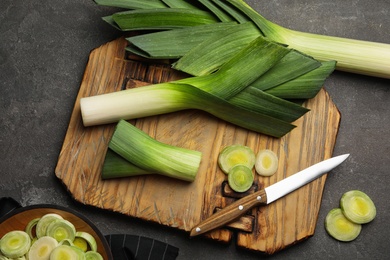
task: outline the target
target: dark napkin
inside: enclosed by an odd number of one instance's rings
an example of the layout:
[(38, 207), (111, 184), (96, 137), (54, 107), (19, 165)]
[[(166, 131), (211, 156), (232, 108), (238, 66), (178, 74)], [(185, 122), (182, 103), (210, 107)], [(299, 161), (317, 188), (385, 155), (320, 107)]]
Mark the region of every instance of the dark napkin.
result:
[(178, 248), (168, 244), (151, 238), (140, 236), (135, 235), (119, 234), (112, 234), (110, 235), (106, 235), (105, 237), (111, 249), (111, 251), (115, 260), (173, 260), (177, 258), (179, 250)]
[(21, 205), (16, 201), (12, 198), (8, 197), (4, 197), (0, 198), (0, 218), (4, 217), (6, 215), (12, 211), (16, 209), (21, 207)]

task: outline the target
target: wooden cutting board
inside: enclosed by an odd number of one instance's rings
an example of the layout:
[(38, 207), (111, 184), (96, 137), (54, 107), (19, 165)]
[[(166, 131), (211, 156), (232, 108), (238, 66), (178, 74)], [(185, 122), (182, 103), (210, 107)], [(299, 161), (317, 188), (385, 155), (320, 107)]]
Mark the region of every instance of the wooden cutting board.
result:
[[(55, 171), (56, 176), (62, 181), (76, 201), (104, 209), (189, 232), (198, 223), (209, 216), (215, 211), (244, 195), (231, 192), (226, 184), (226, 175), (221, 172), (216, 164), (218, 154), (223, 147), (233, 144), (249, 145), (255, 152), (266, 147), (276, 152), (280, 160), (279, 169), (275, 175), (267, 178), (255, 175), (255, 184), (249, 192), (265, 187), (320, 161), (331, 157), (336, 139), (340, 121), (340, 113), (324, 89), (317, 96), (303, 104), (312, 110), (295, 122), (296, 128), (284, 137), (279, 139), (255, 133), (227, 123), (202, 111), (190, 110), (129, 121), (156, 139), (168, 144), (201, 151), (203, 155), (199, 172), (194, 182), (189, 183), (157, 175), (143, 176), (103, 181), (99, 176), (109, 140), (115, 124), (89, 127), (83, 127), (79, 105), (80, 98), (135, 87), (182, 78), (184, 75), (170, 69), (167, 64), (141, 60), (133, 57), (128, 57), (125, 51), (126, 41), (123, 37), (104, 45), (92, 51), (89, 58)], [(326, 176), (322, 177), (266, 207), (253, 209), (237, 221), (224, 228), (210, 232), (199, 239), (209, 238), (223, 242), (230, 242), (233, 234), (237, 234), (237, 246), (252, 250), (271, 254), (310, 237), (314, 234)]]

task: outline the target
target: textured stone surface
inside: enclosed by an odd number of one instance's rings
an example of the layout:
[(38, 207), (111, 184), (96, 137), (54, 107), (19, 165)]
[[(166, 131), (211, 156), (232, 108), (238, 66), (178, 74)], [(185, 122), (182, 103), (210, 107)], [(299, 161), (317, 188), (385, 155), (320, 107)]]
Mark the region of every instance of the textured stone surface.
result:
[[(147, 236), (172, 244), (180, 248), (179, 259), (259, 259), (259, 254), (235, 249), (234, 243), (223, 245), (200, 238), (189, 239), (188, 234), (112, 213), (76, 204), (54, 175), (54, 170), (90, 50), (121, 35), (99, 18), (111, 14), (116, 9), (96, 6), (93, 1), (58, 0), (42, 1), (1, 0), (0, 6), (0, 153), (0, 197), (12, 196), (23, 205), (50, 203), (68, 206), (80, 211), (96, 223), (103, 233), (126, 233)], [(306, 241), (274, 255), (271, 259), (384, 259), (389, 255), (388, 236), (390, 232), (388, 195), (390, 191), (390, 179), (388, 175), (388, 167), (390, 147), (389, 113), (390, 91), (390, 81), (381, 79), (339, 72), (335, 72), (327, 81), (325, 87), (342, 114), (342, 120), (334, 154), (351, 153), (351, 158), (328, 176), (315, 235)], [(293, 1), (289, 0), (259, 1), (252, 0), (247, 2), (270, 20), (289, 28), (308, 32), (390, 43), (390, 2), (386, 0), (368, 1), (349, 0), (343, 1)], [(326, 212), (337, 206), (341, 194), (351, 189), (359, 189), (367, 192), (376, 203), (378, 214), (374, 222), (364, 226), (360, 237), (352, 243), (340, 243), (330, 238), (322, 227)]]

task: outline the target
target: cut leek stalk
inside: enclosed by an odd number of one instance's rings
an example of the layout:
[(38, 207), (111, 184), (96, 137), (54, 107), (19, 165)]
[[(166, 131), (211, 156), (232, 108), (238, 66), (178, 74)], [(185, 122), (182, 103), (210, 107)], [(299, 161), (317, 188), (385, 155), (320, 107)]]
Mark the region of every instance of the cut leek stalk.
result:
[(146, 170), (152, 172), (186, 181), (194, 181), (200, 165), (202, 153), (197, 151), (169, 145), (155, 140), (144, 132), (124, 120), (120, 120), (117, 125), (108, 146), (110, 149), (138, 167)]
[(251, 186), (253, 185), (254, 177), (251, 169), (244, 165), (240, 164), (238, 164), (230, 169), (228, 175), (228, 183), (229, 185), (234, 191), (239, 192), (245, 192), (250, 189)]
[(252, 169), (255, 164), (255, 154), (251, 148), (247, 146), (241, 145), (229, 145), (222, 149), (223, 150), (219, 153), (218, 160), (218, 164), (221, 169), (225, 174), (229, 174), (231, 169), (235, 166), (238, 165), (243, 165), (250, 169)]
[(45, 260), (50, 258), (50, 255), (54, 248), (58, 246), (58, 244), (57, 240), (52, 237), (48, 236), (43, 236), (35, 241), (35, 242), (30, 248), (28, 252), (28, 259), (31, 260)]
[(365, 224), (371, 222), (376, 216), (376, 208), (374, 203), (369, 196), (365, 193), (361, 191), (357, 190), (352, 190), (343, 194), (340, 200), (340, 206), (345, 217), (351, 221), (358, 224)]
[(352, 222), (344, 216), (343, 211), (339, 208), (335, 208), (330, 211), (327, 215), (325, 221), (325, 228), (329, 235), (336, 239), (340, 241), (347, 242), (351, 241), (355, 239), (359, 236), (362, 227), (361, 224), (357, 224)]
[(147, 170), (141, 168), (137, 166), (125, 159), (121, 156), (114, 152), (110, 149), (108, 149), (106, 154), (102, 168), (101, 175), (102, 179), (107, 179), (127, 177), (142, 175), (150, 174), (154, 173)]
[(259, 151), (256, 157), (255, 168), (256, 171), (259, 175), (264, 176), (271, 176), (276, 173), (278, 166), (278, 157), (272, 150), (266, 149)]
[(9, 258), (16, 258), (24, 256), (28, 251), (31, 245), (31, 240), (29, 236), (26, 232), (18, 230), (17, 230), (6, 233), (1, 239), (0, 242), (0, 249), (3, 255)]

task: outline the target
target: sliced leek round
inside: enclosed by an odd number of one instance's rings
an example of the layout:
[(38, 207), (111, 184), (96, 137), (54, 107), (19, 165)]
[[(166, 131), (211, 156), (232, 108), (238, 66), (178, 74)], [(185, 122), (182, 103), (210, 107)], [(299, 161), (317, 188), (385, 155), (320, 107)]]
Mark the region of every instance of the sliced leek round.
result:
[(0, 243), (0, 249), (3, 255), (9, 258), (17, 258), (22, 256), (26, 254), (28, 251), (31, 245), (31, 240), (29, 236), (26, 232), (18, 230), (14, 230), (7, 233), (1, 238)]
[(76, 240), (77, 239), (84, 240), (87, 244), (89, 247), (91, 251), (97, 251), (97, 243), (94, 237), (89, 233), (81, 231), (77, 231), (79, 232), (76, 232), (76, 237), (74, 243), (77, 247)]
[(103, 260), (103, 259), (102, 255), (95, 251), (87, 251), (85, 254), (85, 260)]
[(37, 222), (36, 227), (36, 236), (39, 238), (45, 236), (46, 236), (47, 227), (51, 224), (51, 222), (57, 219), (63, 219), (63, 217), (61, 215), (53, 213), (48, 213), (41, 217), (39, 221)]
[(76, 248), (71, 246), (65, 245), (59, 245), (54, 249), (50, 255), (50, 260), (55, 260), (59, 259), (64, 260), (73, 260), (84, 259), (80, 253), (80, 252), (74, 249)]
[(33, 240), (36, 236), (35, 232), (34, 231), (38, 222), (40, 219), (41, 218), (36, 218), (32, 220), (27, 224), (27, 225), (25, 229), (25, 232), (29, 234), (30, 238)]
[(65, 239), (70, 239), (68, 240), (73, 241), (75, 237), (76, 231), (75, 227), (70, 221), (63, 219), (57, 219), (53, 221), (52, 221), (48, 227), (47, 228), (46, 234), (54, 238), (59, 242)]
[(253, 175), (252, 170), (244, 165), (236, 165), (230, 169), (228, 176), (228, 182), (229, 186), (235, 191), (238, 192), (244, 192), (248, 190), (252, 185), (254, 180), (254, 176)]
[(58, 246), (58, 244), (57, 240), (51, 237), (47, 236), (40, 237), (42, 238), (37, 239), (35, 243), (33, 244), (29, 250), (28, 255), (28, 259), (31, 260), (48, 260), (50, 257), (51, 252)]
[(365, 224), (371, 222), (375, 218), (376, 214), (376, 208), (374, 203), (369, 196), (365, 193), (361, 191), (357, 190), (352, 190), (343, 194), (340, 201), (340, 206), (345, 217), (351, 221), (358, 224)]
[(231, 146), (226, 146), (220, 153), (218, 159), (218, 164), (221, 169), (225, 174), (229, 174), (231, 168), (237, 165), (243, 165), (250, 169), (252, 169), (255, 163), (255, 159), (256, 159), (255, 155), (251, 148), (247, 146), (241, 145), (229, 145)]
[(264, 176), (271, 176), (276, 173), (278, 166), (278, 157), (273, 151), (266, 149), (259, 151), (256, 157), (255, 168), (256, 171), (259, 175)]
[(351, 241), (357, 238), (361, 231), (362, 225), (354, 223), (347, 219), (340, 208), (335, 208), (330, 211), (327, 215), (325, 221), (325, 228), (329, 235), (336, 239), (340, 241), (347, 242)]

